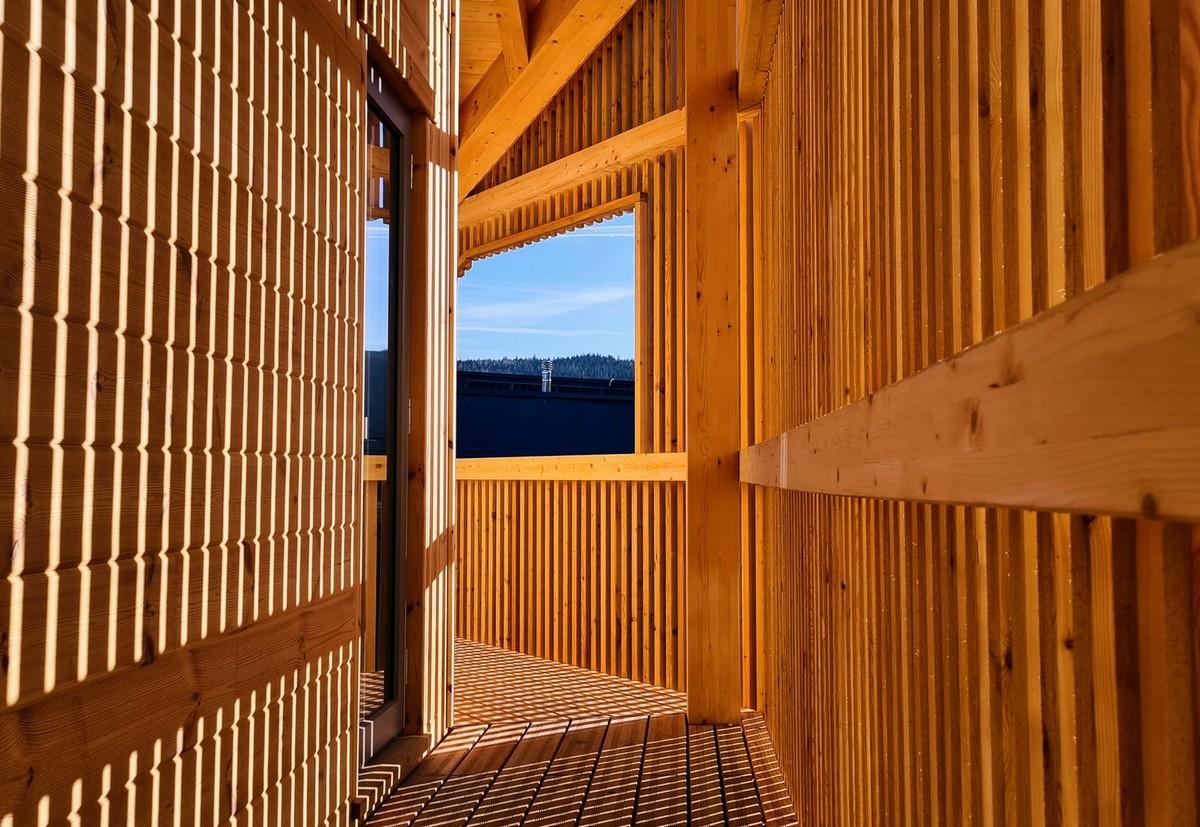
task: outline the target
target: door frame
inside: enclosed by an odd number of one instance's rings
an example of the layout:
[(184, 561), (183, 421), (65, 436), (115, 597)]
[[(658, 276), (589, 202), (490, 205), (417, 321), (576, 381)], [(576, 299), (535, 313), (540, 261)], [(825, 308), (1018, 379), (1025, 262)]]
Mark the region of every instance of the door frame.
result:
[(384, 506), (391, 509), (387, 533), (379, 545), (381, 570), (378, 584), (388, 584), (377, 603), (376, 619), (389, 616), (394, 621), (388, 626), (380, 624), (375, 632), (378, 645), (385, 648), (385, 699), (383, 704), (360, 723), (365, 742), (360, 752), (366, 762), (396, 737), (403, 734), (413, 711), (406, 709), (408, 669), (405, 601), (408, 571), (408, 475), (410, 410), (409, 391), (409, 349), (411, 342), (409, 295), (409, 248), (411, 215), (412, 119), (381, 73), (368, 65), (368, 112), (378, 118), (397, 138), (392, 155), (391, 205), (397, 236), (389, 257), (389, 293), (391, 300), (388, 316), (388, 425), (390, 440), (385, 487), (388, 496)]

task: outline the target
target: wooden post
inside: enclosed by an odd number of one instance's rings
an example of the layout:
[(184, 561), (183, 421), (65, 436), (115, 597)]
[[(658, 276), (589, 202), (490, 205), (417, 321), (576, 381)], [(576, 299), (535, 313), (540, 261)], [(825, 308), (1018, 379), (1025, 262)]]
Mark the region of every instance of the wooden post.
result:
[(730, 0), (693, 1), (685, 5), (686, 150), (685, 155), (686, 266), (687, 510), (687, 670), (688, 710), (693, 723), (736, 723), (740, 718), (741, 680), (740, 623), (740, 493), (737, 464), (739, 441), (739, 275), (735, 31), (735, 4)]

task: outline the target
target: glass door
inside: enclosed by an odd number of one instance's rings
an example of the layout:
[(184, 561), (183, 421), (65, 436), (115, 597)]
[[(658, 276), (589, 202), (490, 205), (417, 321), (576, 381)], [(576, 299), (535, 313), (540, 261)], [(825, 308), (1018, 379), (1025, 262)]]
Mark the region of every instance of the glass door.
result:
[(364, 348), (364, 508), (362, 632), (362, 664), (359, 687), (363, 761), (404, 730), (405, 662), (404, 598), (407, 454), (407, 294), (405, 273), (410, 162), (405, 132), (409, 128), (402, 112), (380, 106), (374, 98), (368, 112), (367, 147), (367, 197), (363, 326)]

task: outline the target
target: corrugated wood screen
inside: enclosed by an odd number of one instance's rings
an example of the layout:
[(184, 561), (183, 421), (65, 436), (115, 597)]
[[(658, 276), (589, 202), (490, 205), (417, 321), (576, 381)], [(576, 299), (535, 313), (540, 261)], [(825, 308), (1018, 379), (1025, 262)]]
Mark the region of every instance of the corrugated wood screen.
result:
[(452, 725), (453, 623), (455, 585), (454, 428), (454, 305), (456, 234), (455, 150), (458, 130), (457, 5), (453, 0), (363, 0), (358, 5), (365, 36), (380, 46), (377, 53), (393, 63), (397, 71), (382, 73), (385, 84), (406, 83), (409, 90), (431, 90), (430, 112), (414, 112), (409, 142), (414, 160), (407, 265), (410, 340), (406, 346), (410, 403), (406, 568), (407, 705), (417, 716), (409, 725), (439, 740)]
[(117, 3), (32, 0), (0, 9), (0, 194), (0, 431), (0, 522), (8, 538), (1, 558), (0, 821), (6, 824), (85, 823), (346, 822), (354, 779), (360, 426), (363, 65), (356, 24), (348, 3)]
[(683, 609), (683, 558), (678, 552), (684, 532), (682, 482), (611, 480), (562, 481), (460, 480), (458, 631), (465, 638), (667, 687), (682, 687), (685, 670), (679, 622)]
[[(756, 341), (751, 348), (759, 439), (777, 434), (873, 393), (1195, 235), (1197, 10), (1182, 38), (1190, 115), (1180, 123), (1178, 3), (922, 2), (850, 3), (785, 0), (762, 115), (750, 125), (757, 216), (750, 262)], [(762, 706), (799, 810), (815, 823), (1195, 823), (1194, 536), (1191, 527), (1102, 517), (898, 503), (762, 490), (756, 496), (760, 561), (753, 700)], [(1181, 200), (1180, 147), (1188, 147), (1193, 178)]]
[(421, 618), (421, 623), (407, 622), (409, 661), (408, 688), (414, 707), (419, 694), (420, 728), (439, 740), (452, 725), (453, 645), (456, 557), (454, 465), (455, 401), (454, 309), (456, 278), (456, 181), (454, 171), (458, 107), (456, 4), (453, 0), (435, 0), (422, 9), (429, 18), (428, 62), (424, 68), (435, 94), (435, 117), (417, 126), (413, 137), (415, 210), (410, 228), (410, 327), (414, 340), (409, 354), (411, 414), (409, 456), (409, 514), (407, 560), (409, 571), (408, 618)]
[[(684, 451), (683, 416), (682, 150), (672, 150), (616, 172), (604, 174), (460, 229), (459, 248), (464, 251), (526, 233), (626, 197), (644, 194), (645, 204), (638, 235), (639, 278), (635, 391), (640, 452)], [(631, 650), (609, 658), (565, 655), (555, 648), (532, 648), (516, 630), (534, 621), (514, 615), (500, 619), (513, 633), (504, 637), (478, 637), (495, 606), (466, 599), (492, 593), (465, 569), (460, 578), (459, 633), (488, 642), (503, 642), (519, 649), (678, 688), (683, 687), (682, 558), (682, 500), (672, 495), (669, 486), (645, 483), (644, 509), (638, 514), (619, 512), (613, 518), (641, 523), (630, 547), (601, 543), (601, 555), (618, 555), (620, 559), (594, 559), (585, 545), (561, 545), (547, 535), (526, 547), (506, 543), (478, 548), (471, 536), (463, 535), (462, 555), (503, 555), (518, 579), (534, 565), (528, 554), (547, 555), (564, 569), (619, 565), (642, 573), (630, 587), (645, 595), (635, 615), (622, 620), (611, 606), (599, 606), (599, 625), (624, 629), (618, 648)], [(480, 192), (677, 109), (681, 100), (679, 65), (681, 12), (674, 0), (643, 0), (636, 5), (479, 185)], [(459, 522), (466, 526), (480, 512), (496, 537), (505, 537), (499, 523), (506, 518), (483, 508), (475, 499), (488, 496), (493, 483), (470, 481), (459, 483)], [(534, 505), (522, 498), (534, 487), (500, 484), (510, 492), (515, 512)], [(582, 532), (604, 516), (586, 508), (575, 517)], [(572, 483), (546, 483), (566, 500)], [(554, 497), (539, 501), (553, 510)], [(562, 635), (583, 634), (568, 626)], [(605, 529), (617, 533), (616, 524), (605, 524)]]

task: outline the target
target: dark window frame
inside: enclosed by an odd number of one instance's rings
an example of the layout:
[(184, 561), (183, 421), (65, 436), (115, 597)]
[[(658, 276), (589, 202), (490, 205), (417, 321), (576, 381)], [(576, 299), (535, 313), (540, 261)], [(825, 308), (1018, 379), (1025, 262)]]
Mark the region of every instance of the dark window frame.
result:
[[(410, 368), (408, 355), (411, 342), (409, 295), (409, 256), (411, 200), (412, 117), (380, 73), (368, 67), (368, 112), (379, 120), (396, 140), (391, 152), (391, 186), (388, 194), (394, 231), (389, 240), (389, 279), (387, 397), (387, 468), (381, 501), (388, 514), (384, 521), (385, 530), (378, 546), (377, 659), (385, 674), (383, 704), (366, 717), (366, 736), (369, 740), (361, 752), (368, 759), (394, 738), (410, 730), (410, 722), (420, 719), (419, 711), (406, 708), (412, 693), (407, 692), (407, 645), (406, 622), (408, 497), (407, 484)], [(380, 618), (390, 618), (392, 622), (378, 622)]]

